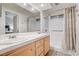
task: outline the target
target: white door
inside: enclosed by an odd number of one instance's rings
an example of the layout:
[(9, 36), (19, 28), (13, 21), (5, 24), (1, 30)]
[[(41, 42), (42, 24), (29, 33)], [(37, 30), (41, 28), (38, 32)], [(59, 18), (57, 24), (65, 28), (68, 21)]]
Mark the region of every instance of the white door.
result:
[(64, 15), (62, 14), (63, 15), (51, 16), (50, 21), (50, 31), (51, 37), (50, 35), (51, 39), (51, 46), (55, 48), (56, 49), (62, 49), (63, 44), (62, 44), (64, 40)]

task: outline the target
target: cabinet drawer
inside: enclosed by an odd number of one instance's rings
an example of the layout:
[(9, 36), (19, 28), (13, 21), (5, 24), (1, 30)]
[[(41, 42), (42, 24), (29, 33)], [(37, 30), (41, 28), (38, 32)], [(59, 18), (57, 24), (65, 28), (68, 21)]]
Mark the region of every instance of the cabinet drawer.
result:
[(33, 44), (35, 43), (31, 44), (21, 47), (17, 49), (16, 50), (14, 53), (8, 55), (11, 56), (31, 56), (35, 55), (35, 44)]
[(39, 48), (39, 46), (43, 46), (43, 39), (42, 39), (38, 41), (36, 41), (36, 48)]
[(44, 56), (43, 51), (40, 55), (40, 56)]
[(1, 55), (2, 56), (36, 56), (34, 55), (38, 56), (42, 56), (47, 54), (47, 53), (50, 49), (50, 40), (48, 35), (47, 37), (41, 38), (37, 41), (34, 42), (27, 45), (26, 45), (19, 47), (16, 48)]
[(40, 47), (36, 49), (36, 56), (39, 56), (43, 51), (43, 47), (40, 46)]

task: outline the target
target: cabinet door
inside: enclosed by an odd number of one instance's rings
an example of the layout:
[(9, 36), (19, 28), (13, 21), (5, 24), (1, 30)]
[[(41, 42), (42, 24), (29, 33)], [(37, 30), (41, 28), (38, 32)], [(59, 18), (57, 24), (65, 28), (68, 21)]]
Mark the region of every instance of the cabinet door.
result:
[(35, 44), (33, 43), (34, 44), (27, 45), (18, 49), (15, 49), (17, 50), (13, 53), (8, 55), (11, 56), (31, 56), (35, 55)]
[(36, 56), (40, 56), (41, 52), (43, 55), (43, 47), (41, 45), (40, 47), (36, 49)]
[(46, 55), (50, 48), (50, 40), (49, 36), (45, 38), (44, 41), (44, 55)]
[(41, 52), (40, 56), (44, 56), (43, 52), (42, 54)]
[(40, 56), (41, 52), (43, 56), (43, 39), (40, 40), (36, 41), (36, 56)]

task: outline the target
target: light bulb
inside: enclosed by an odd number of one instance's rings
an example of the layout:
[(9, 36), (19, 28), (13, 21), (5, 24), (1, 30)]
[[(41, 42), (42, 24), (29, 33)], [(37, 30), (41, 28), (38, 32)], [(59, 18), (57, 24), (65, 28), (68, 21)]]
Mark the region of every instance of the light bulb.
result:
[(24, 6), (26, 6), (26, 3), (24, 3)]
[(43, 5), (45, 4), (41, 4), (41, 7), (45, 6)]
[(32, 12), (34, 9), (35, 8), (32, 8)]

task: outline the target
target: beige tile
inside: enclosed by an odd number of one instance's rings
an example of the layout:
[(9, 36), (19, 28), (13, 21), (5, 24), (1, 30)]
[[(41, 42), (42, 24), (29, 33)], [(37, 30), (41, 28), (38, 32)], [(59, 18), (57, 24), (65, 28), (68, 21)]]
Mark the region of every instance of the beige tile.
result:
[(56, 51), (51, 48), (49, 52), (48, 52), (46, 56), (71, 56), (68, 54), (66, 54), (62, 52)]

